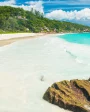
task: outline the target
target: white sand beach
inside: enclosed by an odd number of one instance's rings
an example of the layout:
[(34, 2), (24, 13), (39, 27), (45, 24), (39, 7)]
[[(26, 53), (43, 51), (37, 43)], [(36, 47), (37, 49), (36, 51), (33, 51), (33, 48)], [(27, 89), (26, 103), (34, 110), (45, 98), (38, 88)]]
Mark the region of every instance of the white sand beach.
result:
[(27, 37), (40, 36), (44, 34), (45, 33), (15, 33), (11, 34), (0, 34), (0, 40), (4, 40), (14, 38), (18, 38)]
[[(64, 79), (64, 78), (68, 76), (64, 74), (65, 75), (62, 74), (65, 68), (61, 69), (62, 67), (60, 66), (64, 66), (63, 61), (64, 58), (66, 58), (61, 56), (66, 55), (62, 49), (58, 55), (57, 54), (57, 50), (60, 50), (61, 48), (59, 45), (59, 44), (61, 42), (57, 41), (57, 38), (54, 38), (53, 35), (49, 35), (41, 36), (44, 34), (39, 34), (38, 38), (25, 39), (21, 41), (19, 41), (15, 40), (15, 43), (11, 42), (12, 44), (6, 46), (0, 47), (0, 112), (70, 112), (67, 110), (65, 110), (49, 103), (43, 100), (43, 98), (42, 98), (45, 92), (50, 85), (56, 81), (59, 81)], [(2, 35), (1, 40), (2, 41), (4, 36), (4, 42), (7, 41), (12, 38), (22, 37), (21, 34), (10, 35), (8, 33), (6, 37), (6, 35)], [(26, 34), (22, 36), (30, 36), (32, 35), (30, 34)], [(31, 36), (34, 36), (38, 34), (34, 34)], [(43, 76), (43, 82), (41, 79)], [(59, 49), (57, 48), (58, 46), (59, 48)], [(55, 46), (58, 45), (57, 47)], [(59, 59), (60, 56), (60, 61)]]
[[(60, 36), (57, 34), (52, 34), (46, 35), (46, 34), (42, 36), (37, 36), (40, 38), (32, 38), (26, 39), (26, 36), (24, 40), (22, 36), (22, 41), (19, 41), (15, 40), (15, 42), (10, 42), (13, 43), (6, 46), (0, 47), (0, 112), (71, 112), (63, 109), (51, 104), (46, 101), (43, 100), (43, 96), (48, 87), (52, 85), (55, 82), (62, 81), (60, 80), (80, 79), (88, 79), (90, 75), (90, 46), (86, 46), (72, 43), (70, 43), (56, 36)], [(11, 37), (8, 33), (7, 39), (5, 36), (4, 42), (9, 40)], [(41, 80), (42, 78), (43, 76), (43, 80)], [(83, 53), (84, 50), (84, 55)]]
[(45, 35), (45, 33), (15, 33), (13, 34), (0, 34), (0, 46), (2, 46), (10, 44), (14, 42), (22, 40), (27, 39), (33, 38)]
[[(81, 45), (67, 42), (62, 39), (57, 37), (60, 35), (52, 34), (48, 34), (50, 35), (37, 36), (40, 38), (35, 38), (23, 39), (22, 37), (22, 41), (18, 41), (16, 40), (10, 44), (6, 46), (0, 47), (0, 112), (70, 112), (67, 110), (65, 110), (49, 103), (48, 102), (43, 100), (43, 96), (48, 87), (52, 85), (55, 82), (62, 81), (60, 80), (80, 79), (85, 79), (89, 78), (90, 72), (90, 63), (89, 65), (90, 59), (90, 47), (88, 46)], [(6, 36), (9, 38), (5, 38), (7, 42), (9, 40), (11, 36)], [(42, 78), (43, 76), (43, 81), (41, 80)], [(83, 59), (87, 59), (88, 60), (83, 60)], [(84, 53), (83, 55), (83, 51), (84, 49)]]

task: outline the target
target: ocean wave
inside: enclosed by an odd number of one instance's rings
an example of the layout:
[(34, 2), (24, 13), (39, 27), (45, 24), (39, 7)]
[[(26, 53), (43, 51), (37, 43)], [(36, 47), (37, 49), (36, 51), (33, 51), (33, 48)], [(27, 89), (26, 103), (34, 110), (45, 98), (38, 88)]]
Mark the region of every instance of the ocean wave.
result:
[[(67, 42), (66, 40), (62, 39), (59, 40), (63, 40), (62, 49), (76, 61), (77, 63), (85, 65), (90, 66), (90, 57), (89, 59), (90, 56), (90, 52), (89, 54), (90, 50), (90, 46), (86, 45), (83, 44), (83, 45), (76, 43)], [(88, 58), (89, 60), (87, 60)]]

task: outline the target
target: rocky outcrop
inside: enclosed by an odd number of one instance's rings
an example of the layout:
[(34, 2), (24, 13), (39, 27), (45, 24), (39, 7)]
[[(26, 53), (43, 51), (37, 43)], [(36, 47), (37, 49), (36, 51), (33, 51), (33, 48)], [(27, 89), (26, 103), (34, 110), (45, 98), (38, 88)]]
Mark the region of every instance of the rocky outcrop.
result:
[(45, 100), (53, 104), (57, 105), (62, 108), (70, 110), (74, 112), (90, 112), (90, 82), (86, 80), (73, 80), (69, 81), (65, 80), (65, 81), (58, 82), (53, 84), (52, 86), (48, 88), (43, 97)]

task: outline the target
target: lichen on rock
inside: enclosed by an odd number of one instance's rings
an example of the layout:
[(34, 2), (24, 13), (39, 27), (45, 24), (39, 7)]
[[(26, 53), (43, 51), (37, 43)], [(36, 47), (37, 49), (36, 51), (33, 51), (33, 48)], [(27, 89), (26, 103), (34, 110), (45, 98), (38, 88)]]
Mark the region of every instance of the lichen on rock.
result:
[(43, 97), (45, 100), (53, 104), (57, 105), (62, 108), (70, 110), (74, 112), (90, 112), (90, 101), (89, 103), (90, 99), (90, 82), (86, 80), (73, 80), (69, 81), (65, 80), (63, 81), (54, 83), (51, 87), (48, 88)]

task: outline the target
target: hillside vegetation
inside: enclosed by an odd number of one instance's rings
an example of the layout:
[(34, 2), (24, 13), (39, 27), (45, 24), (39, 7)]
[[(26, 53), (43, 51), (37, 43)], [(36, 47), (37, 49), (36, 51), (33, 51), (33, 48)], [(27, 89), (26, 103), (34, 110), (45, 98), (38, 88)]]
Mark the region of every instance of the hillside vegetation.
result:
[(43, 15), (36, 11), (33, 12), (33, 10), (31, 11), (26, 11), (20, 8), (16, 8), (8, 6), (0, 6), (0, 31), (1, 33), (14, 32), (77, 32), (90, 31), (90, 27), (82, 25), (72, 23), (68, 22), (57, 21), (55, 20), (50, 20), (44, 17), (43, 16)]

